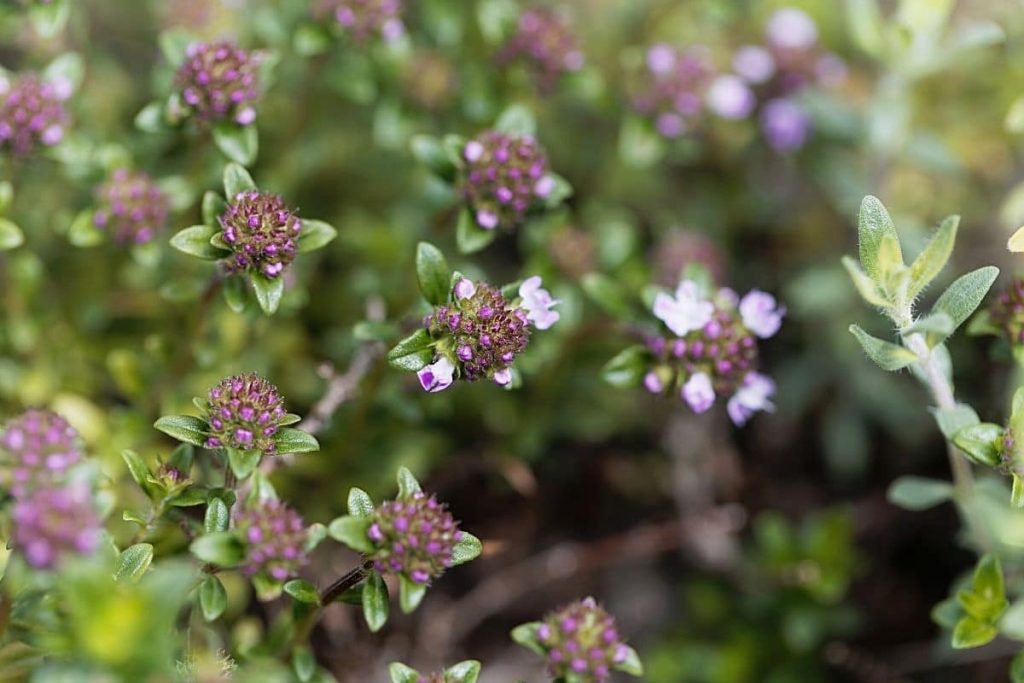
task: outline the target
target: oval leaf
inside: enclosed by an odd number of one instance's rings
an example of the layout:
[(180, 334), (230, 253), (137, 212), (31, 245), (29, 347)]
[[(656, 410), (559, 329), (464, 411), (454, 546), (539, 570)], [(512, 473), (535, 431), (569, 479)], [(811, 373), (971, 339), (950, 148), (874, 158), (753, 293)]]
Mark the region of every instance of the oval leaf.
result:
[(334, 227), (327, 223), (322, 221), (309, 219), (301, 219), (301, 230), (298, 239), (298, 252), (303, 253), (310, 252), (321, 248), (325, 246), (336, 238), (338, 233)]
[(371, 632), (378, 632), (387, 622), (389, 609), (389, 596), (387, 586), (379, 573), (372, 571), (364, 586), (362, 593), (362, 602), (364, 618)]
[(154, 428), (180, 441), (196, 446), (204, 446), (209, 427), (205, 421), (197, 417), (189, 416), (163, 416), (154, 423)]

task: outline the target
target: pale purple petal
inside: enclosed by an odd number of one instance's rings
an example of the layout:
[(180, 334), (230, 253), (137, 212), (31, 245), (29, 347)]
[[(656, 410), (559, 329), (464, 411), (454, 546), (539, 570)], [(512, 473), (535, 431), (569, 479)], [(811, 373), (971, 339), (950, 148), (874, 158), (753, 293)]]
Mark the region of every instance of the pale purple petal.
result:
[(496, 371), (493, 376), (493, 381), (500, 386), (506, 386), (512, 381), (512, 373), (510, 368), (503, 368), (503, 369)]
[(767, 81), (775, 74), (776, 68), (775, 61), (770, 52), (765, 47), (748, 45), (737, 49), (733, 59), (733, 69), (740, 77), (753, 84), (761, 84)]
[(541, 287), (542, 281), (541, 276), (533, 276), (524, 280), (519, 289), (519, 295), (522, 300), (521, 306), (527, 313), (527, 318), (538, 329), (544, 330), (548, 329), (560, 319), (560, 313), (551, 309), (561, 302), (551, 296), (549, 292)]
[(737, 120), (746, 118), (751, 114), (756, 104), (756, 98), (747, 84), (737, 76), (729, 74), (717, 77), (712, 83), (706, 95), (708, 108), (720, 117), (731, 120)]
[(671, 72), (675, 68), (677, 61), (677, 51), (667, 44), (662, 43), (652, 46), (648, 51), (646, 57), (647, 67), (651, 73), (659, 75), (665, 75)]
[(422, 387), (425, 391), (433, 393), (439, 392), (445, 390), (453, 383), (455, 366), (446, 356), (441, 356), (433, 363), (422, 368), (417, 374)]
[(715, 393), (709, 376), (705, 373), (694, 373), (683, 387), (681, 393), (683, 398), (695, 413), (702, 413), (711, 408), (715, 400)]
[(811, 48), (817, 42), (817, 29), (814, 20), (802, 10), (791, 7), (777, 10), (770, 18), (767, 24), (766, 35), (769, 41), (780, 48), (797, 50)]
[(700, 296), (699, 287), (693, 281), (683, 281), (677, 289), (675, 298), (665, 293), (660, 293), (656, 296), (653, 308), (654, 315), (662, 320), (671, 331), (679, 336), (684, 336), (690, 332), (701, 328), (710, 321), (714, 310), (713, 303), (703, 300)]
[(485, 210), (479, 210), (476, 214), (476, 221), (479, 226), (487, 230), (492, 230), (497, 227), (499, 220), (498, 215), (493, 212)]
[(731, 419), (738, 426), (743, 426), (757, 411), (774, 411), (774, 405), (771, 400), (775, 393), (776, 386), (773, 380), (766, 376), (756, 372), (750, 372), (745, 377), (742, 385), (730, 399), (727, 404), (727, 411)]
[(782, 320), (786, 312), (785, 307), (781, 306), (771, 294), (755, 289), (745, 295), (738, 306), (745, 327), (760, 338), (768, 338), (777, 333), (781, 326)]
[(454, 293), (456, 298), (461, 300), (470, 298), (476, 293), (476, 285), (470, 280), (466, 278), (461, 278), (456, 284), (454, 288)]
[(466, 143), (463, 153), (467, 161), (474, 162), (478, 161), (483, 155), (485, 151), (483, 145), (479, 142), (474, 140)]
[(652, 371), (646, 374), (643, 381), (645, 387), (650, 393), (655, 394), (661, 393), (664, 389), (664, 385), (656, 372)]

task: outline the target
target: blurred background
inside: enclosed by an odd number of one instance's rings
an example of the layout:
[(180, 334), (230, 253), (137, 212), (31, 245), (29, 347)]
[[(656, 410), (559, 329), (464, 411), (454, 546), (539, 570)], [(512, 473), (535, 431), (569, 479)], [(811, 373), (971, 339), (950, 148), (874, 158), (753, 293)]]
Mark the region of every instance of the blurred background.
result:
[[(113, 482), (124, 482), (122, 448), (155, 459), (173, 446), (150, 426), (160, 414), (193, 413), (190, 401), (228, 374), (255, 369), (279, 386), (292, 413), (308, 414), (332, 378), (352, 369), (355, 388), (318, 434), (323, 449), (276, 470), (273, 482), (310, 522), (341, 515), (349, 486), (391, 496), (394, 468), (408, 465), (486, 545), (485, 557), (440, 580), (420, 610), (371, 636), (353, 608), (334, 606), (313, 638), (318, 658), (342, 681), (382, 681), (387, 662), (399, 659), (425, 671), (469, 656), (484, 661), (483, 681), (541, 680), (542, 663), (506, 637), (510, 628), (586, 594), (602, 600), (643, 657), (651, 683), (1002, 681), (1015, 648), (1006, 641), (956, 654), (929, 615), (975, 558), (957, 542), (958, 516), (950, 505), (915, 514), (886, 503), (886, 486), (902, 473), (948, 478), (945, 451), (922, 388), (907, 374), (884, 374), (866, 360), (847, 328), (853, 321), (883, 337), (887, 330), (856, 295), (838, 259), (856, 250), (855, 212), (864, 193), (882, 197), (914, 253), (944, 215), (962, 215), (959, 246), (942, 279), (990, 262), (1015, 271), (1004, 241), (1023, 221), (1024, 5), (1016, 0), (734, 0), (569, 0), (550, 4), (584, 58), (581, 66), (547, 78), (532, 61), (503, 53), (527, 4), (509, 0), (419, 0), (404, 7), (405, 35), (393, 41), (340, 39), (327, 32), (309, 0), (74, 0), (65, 30), (51, 38), (26, 29), (18, 2), (0, 9), (0, 64), (11, 71), (34, 70), (68, 49), (85, 58), (85, 81), (73, 100), (70, 138), (52, 158), (4, 159), (3, 174), (17, 188), (9, 214), (27, 234), (25, 246), (0, 256), (0, 416), (48, 405), (70, 419)], [(175, 28), (276, 52), (280, 58), (258, 114), (260, 154), (251, 171), (261, 187), (281, 194), (304, 215), (332, 222), (340, 238), (296, 267), (277, 316), (233, 313), (220, 298), (203, 297), (212, 267), (170, 249), (165, 234), (150, 247), (73, 246), (67, 231), (112, 167), (126, 161), (158, 178), (174, 178), (182, 209), (171, 215), (171, 232), (200, 222), (201, 193), (219, 187), (224, 160), (203, 133), (138, 131), (132, 119), (149, 101), (167, 96), (170, 74), (157, 47), (159, 32)], [(781, 333), (762, 345), (763, 370), (778, 380), (777, 410), (737, 430), (720, 411), (693, 417), (682, 402), (605, 385), (603, 363), (637, 339), (627, 316), (594, 285), (596, 272), (636, 297), (649, 282), (672, 286), (689, 263), (705, 266), (723, 286), (771, 291), (789, 308)], [(536, 337), (519, 364), (525, 384), (510, 393), (484, 382), (425, 395), (413, 376), (388, 368), (379, 351), (414, 328), (426, 310), (416, 287), (412, 256), (421, 239), (438, 244), (456, 269), (500, 283), (538, 272), (562, 303), (560, 325)], [(575, 187), (567, 206), (468, 257), (454, 249), (458, 197), (411, 156), (411, 135), (478, 134), (513, 102), (533, 110), (552, 167)], [(788, 64), (798, 80), (755, 88), (751, 111), (730, 110), (728, 98), (678, 134), (650, 108), (652, 45), (697, 53), (716, 74), (731, 74), (741, 47), (769, 45), (770, 19), (787, 6), (812, 17), (816, 38)], [(1006, 347), (962, 336), (951, 345), (959, 394), (991, 421), (1001, 422), (1020, 373)], [(228, 650), (261, 630), (275, 607), (249, 603), (244, 581), (229, 581)], [(334, 543), (319, 548), (307, 577), (323, 585), (352, 566), (355, 556)], [(779, 87), (797, 112), (776, 121), (767, 115)], [(1009, 549), (1024, 542), (1017, 518), (1002, 540)], [(128, 508), (138, 492), (126, 483), (110, 487)], [(157, 554), (180, 552), (183, 541), (169, 537)], [(114, 521), (115, 535), (131, 536), (130, 524)]]

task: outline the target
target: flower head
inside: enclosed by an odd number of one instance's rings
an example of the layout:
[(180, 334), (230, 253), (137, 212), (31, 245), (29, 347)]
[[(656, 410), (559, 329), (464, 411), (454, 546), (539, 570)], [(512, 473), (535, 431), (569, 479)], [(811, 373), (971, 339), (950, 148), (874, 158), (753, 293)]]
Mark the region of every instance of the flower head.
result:
[(64, 487), (44, 487), (32, 491), (15, 503), (12, 513), (14, 528), (14, 543), (30, 566), (40, 569), (52, 569), (67, 555), (87, 555), (95, 551), (100, 541), (101, 529), (99, 517), (94, 508), (90, 491), (85, 486), (68, 486)]
[(308, 538), (308, 530), (299, 514), (285, 504), (277, 500), (266, 500), (241, 509), (235, 516), (235, 528), (246, 546), (246, 554), (242, 570), (248, 576), (261, 575), (276, 581), (284, 581), (295, 576), (298, 571), (308, 560), (305, 548)]
[(26, 156), (41, 146), (48, 147), (58, 144), (63, 138), (70, 119), (63, 102), (70, 93), (70, 88), (66, 89), (31, 74), (15, 77), (12, 82), (0, 76), (0, 150), (9, 149), (18, 156)]
[(146, 244), (166, 228), (169, 202), (167, 197), (146, 173), (117, 169), (109, 180), (98, 188), (95, 194), (98, 206), (92, 218), (96, 227), (108, 233), (116, 242), (124, 244)]
[(194, 43), (188, 47), (185, 60), (177, 71), (176, 82), (182, 103), (200, 122), (209, 123), (229, 121), (242, 125), (252, 124), (256, 117), (255, 105), (260, 97), (259, 76), (260, 59), (258, 55), (243, 50), (233, 43), (223, 41), (208, 43)]
[(503, 62), (522, 60), (534, 74), (542, 90), (550, 90), (562, 74), (580, 70), (584, 63), (584, 57), (572, 32), (562, 18), (554, 11), (544, 8), (530, 8), (523, 12), (519, 20), (516, 33), (512, 36), (499, 53), (499, 60)]
[[(425, 326), (432, 337), (438, 340), (436, 347), (452, 364), (461, 378), (471, 382), (486, 377), (500, 384), (507, 384), (512, 376), (507, 372), (518, 354), (525, 350), (530, 334), (528, 313), (523, 309), (511, 305), (499, 290), (483, 282), (477, 283), (464, 279), (455, 284), (453, 304), (438, 307), (425, 321)], [(438, 360), (429, 372), (440, 371), (439, 377), (447, 379), (447, 365)]]
[(286, 416), (283, 400), (276, 387), (255, 372), (226, 378), (209, 391), (207, 420), (210, 430), (206, 443), (207, 448), (232, 448), (242, 450), (256, 450), (268, 455), (275, 454), (276, 446), (273, 438)]
[(541, 645), (547, 652), (548, 673), (554, 678), (572, 678), (583, 683), (603, 683), (610, 680), (611, 672), (625, 662), (630, 652), (618, 633), (614, 618), (590, 597), (549, 614), (538, 627), (537, 636)]
[(768, 377), (756, 372), (750, 372), (744, 378), (742, 385), (729, 400), (727, 404), (727, 412), (734, 423), (738, 426), (743, 426), (757, 411), (772, 411), (774, 406), (771, 400), (775, 393), (776, 387), (775, 382)]
[(460, 183), (460, 191), (471, 211), (478, 226), (486, 230), (502, 229), (511, 230), (523, 222), (529, 209), (553, 191), (555, 182), (547, 173), (548, 169), (546, 157), (539, 144), (531, 137), (488, 131), (467, 143), (463, 150), (464, 166)]
[(747, 293), (739, 303), (739, 310), (745, 327), (759, 337), (764, 339), (772, 337), (779, 329), (786, 311), (785, 307), (779, 305), (771, 294), (755, 289)]
[(522, 300), (520, 305), (526, 310), (529, 321), (541, 330), (548, 329), (560, 319), (560, 313), (551, 309), (561, 301), (552, 298), (549, 292), (541, 287), (542, 281), (541, 276), (533, 276), (523, 281), (519, 289), (519, 295)]
[(63, 418), (55, 413), (45, 410), (29, 410), (7, 422), (0, 434), (0, 461), (5, 465), (3, 479), (14, 497), (21, 497), (41, 486), (47, 486), (60, 480), (70, 467), (80, 461), (83, 456), (77, 431)]
[(677, 288), (674, 297), (661, 291), (656, 296), (653, 308), (654, 313), (671, 331), (680, 336), (701, 328), (709, 322), (714, 311), (714, 305), (701, 297), (699, 285), (695, 281), (685, 280)]
[(314, 7), (314, 14), (322, 19), (328, 17), (360, 43), (364, 43), (372, 37), (378, 35), (387, 42), (392, 42), (404, 35), (405, 30), (401, 17), (403, 6), (402, 0), (322, 0)]
[(445, 505), (421, 492), (416, 492), (404, 499), (384, 502), (375, 509), (366, 536), (376, 548), (369, 556), (378, 572), (400, 574), (417, 584), (425, 584), (438, 577), (452, 564), (454, 547), (462, 535), (456, 522)]
[(702, 47), (694, 47), (682, 52), (666, 44), (659, 44), (651, 47), (647, 53), (646, 63), (647, 69), (633, 98), (633, 108), (639, 113), (652, 119), (659, 133), (666, 138), (676, 138), (692, 130), (703, 105), (705, 94), (713, 79), (714, 71), (708, 51)]
[(295, 213), (286, 206), (282, 198), (278, 195), (256, 191), (245, 191), (230, 199), (227, 208), (218, 220), (223, 231), (223, 239), (234, 254), (225, 261), (231, 270), (255, 272), (270, 278), (277, 278), (295, 258), (298, 248), (298, 237), (302, 228), (302, 222)]

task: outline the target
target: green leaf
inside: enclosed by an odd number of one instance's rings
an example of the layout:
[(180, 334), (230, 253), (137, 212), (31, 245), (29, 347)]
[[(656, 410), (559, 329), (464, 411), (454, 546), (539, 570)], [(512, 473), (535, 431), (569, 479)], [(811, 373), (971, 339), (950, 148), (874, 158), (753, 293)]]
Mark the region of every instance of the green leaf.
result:
[(267, 602), (277, 599), (283, 593), (283, 582), (276, 580), (265, 574), (257, 574), (250, 579), (260, 601)]
[(211, 533), (224, 531), (228, 530), (230, 515), (228, 507), (221, 499), (217, 497), (209, 498), (204, 520), (204, 529), (206, 533)]
[(179, 66), (184, 62), (187, 50), (189, 46), (197, 41), (196, 37), (186, 31), (178, 29), (171, 29), (160, 33), (158, 40), (159, 47), (169, 65), (175, 67)]
[(434, 357), (433, 345), (434, 341), (426, 330), (421, 328), (396, 344), (387, 354), (387, 360), (392, 367), (405, 370), (417, 371), (432, 361)]
[(223, 173), (223, 185), (226, 199), (231, 202), (239, 193), (256, 190), (257, 188), (256, 184), (249, 172), (241, 165), (237, 163), (228, 163), (225, 167)]
[(1009, 672), (1011, 683), (1024, 683), (1024, 649), (1014, 656), (1011, 662)]
[(72, 52), (65, 52), (54, 59), (47, 65), (42, 74), (43, 79), (49, 83), (59, 83), (65, 86), (69, 86), (72, 92), (77, 91), (81, 85), (85, 75), (85, 62), (79, 54)]
[(134, 119), (134, 124), (136, 128), (145, 133), (155, 133), (161, 131), (164, 126), (164, 114), (163, 105), (159, 102), (151, 102), (141, 109), (136, 115)]
[(181, 230), (173, 236), (170, 241), (171, 246), (184, 253), (206, 260), (218, 260), (228, 256), (230, 252), (215, 247), (209, 242), (215, 233), (214, 229), (205, 225), (198, 225)]
[(959, 216), (950, 216), (945, 219), (932, 239), (910, 266), (911, 272), (908, 296), (913, 299), (930, 284), (946, 265), (952, 253), (956, 237), (959, 220)]
[(221, 616), (226, 608), (227, 598), (226, 591), (220, 579), (216, 576), (208, 576), (201, 584), (199, 590), (199, 600), (200, 606), (204, 619), (208, 622), (212, 622)]
[(967, 427), (981, 423), (980, 419), (972, 407), (966, 404), (960, 403), (955, 408), (946, 410), (935, 410), (934, 413), (937, 423), (944, 437), (948, 440), (952, 440), (957, 432)]
[(851, 325), (849, 330), (857, 339), (868, 356), (883, 370), (894, 371), (901, 369), (918, 361), (917, 355), (908, 349), (872, 336), (865, 332), (858, 325)]
[(1018, 474), (1014, 473), (1011, 477), (1012, 482), (1011, 495), (1011, 506), (1018, 508), (1024, 507), (1024, 480)]
[(418, 683), (421, 679), (418, 672), (405, 664), (399, 662), (395, 662), (390, 664), (388, 669), (390, 678), (392, 683)]
[(20, 228), (8, 219), (0, 217), (0, 251), (5, 251), (13, 249), (24, 243), (24, 236)]
[(467, 207), (460, 211), (456, 228), (456, 244), (460, 253), (469, 254), (477, 252), (485, 248), (497, 238), (497, 229), (487, 230), (477, 225), (471, 210)]
[(387, 586), (379, 573), (371, 572), (363, 588), (362, 595), (362, 602), (364, 618), (371, 632), (377, 632), (384, 626), (388, 618), (389, 606), (389, 596)]
[(412, 613), (419, 606), (427, 591), (427, 585), (413, 582), (403, 574), (399, 576), (400, 609), (407, 614)]
[(544, 207), (549, 210), (555, 209), (573, 195), (573, 187), (565, 178), (555, 172), (550, 172), (545, 175), (554, 183), (552, 190), (542, 200)]
[(242, 480), (247, 478), (258, 466), (262, 457), (262, 452), (257, 450), (242, 450), (231, 448), (224, 449), (228, 457), (229, 464), (237, 479)]
[(880, 283), (883, 272), (879, 267), (879, 253), (884, 238), (889, 237), (895, 240), (897, 253), (902, 263), (902, 255), (899, 249), (899, 242), (897, 233), (891, 218), (881, 201), (876, 197), (869, 195), (863, 199), (860, 209), (858, 224), (859, 251), (861, 265), (864, 270), (876, 283)]
[[(256, 125), (252, 124), (244, 126), (233, 122), (222, 122), (215, 125), (212, 131), (213, 140), (218, 149), (231, 161), (244, 166), (251, 165), (256, 159), (258, 152), (258, 133)], [(235, 194), (227, 194), (228, 197), (233, 198)]]
[(516, 627), (511, 631), (510, 636), (514, 642), (544, 657), (547, 657), (547, 650), (542, 643), (537, 632), (542, 624), (539, 622), (530, 622)]
[(122, 513), (122, 519), (127, 522), (135, 523), (141, 527), (146, 528), (149, 526), (149, 522), (139, 513), (129, 510), (124, 510)]
[(183, 473), (188, 474), (191, 470), (194, 458), (194, 447), (190, 444), (184, 443), (176, 447), (167, 460), (167, 464)]
[(245, 551), (243, 545), (233, 532), (226, 531), (202, 535), (190, 544), (190, 552), (201, 560), (222, 567), (232, 567), (238, 564), (244, 559)]
[(617, 318), (626, 318), (630, 316), (631, 312), (629, 296), (624, 287), (611, 278), (601, 273), (592, 272), (584, 275), (580, 282), (582, 288), (589, 298), (605, 312)]
[(512, 105), (501, 114), (496, 122), (494, 127), (497, 131), (512, 135), (534, 137), (536, 134), (536, 121), (531, 111), (522, 105)]
[(963, 428), (955, 433), (951, 441), (974, 462), (994, 467), (999, 466), (1004, 430), (1000, 425), (989, 423), (980, 423)]
[(328, 244), (337, 237), (337, 230), (331, 225), (322, 221), (310, 219), (301, 219), (301, 230), (297, 240), (299, 253), (307, 253), (320, 249)]
[(200, 418), (191, 416), (163, 416), (154, 423), (154, 428), (180, 441), (196, 446), (204, 446), (209, 430), (208, 424)]
[(298, 429), (286, 427), (280, 427), (273, 438), (279, 455), (312, 452), (320, 450), (320, 446), (316, 438), (310, 434)]
[(445, 683), (476, 683), (481, 671), (481, 662), (474, 660), (465, 660), (454, 665), (448, 668), (444, 671)]
[(209, 234), (212, 236), (219, 227), (218, 218), (225, 213), (227, 207), (227, 203), (223, 197), (214, 191), (207, 191), (204, 195), (202, 201), (202, 214), (204, 225), (208, 226), (211, 230)]
[(605, 364), (601, 371), (602, 380), (615, 387), (622, 388), (632, 388), (640, 386), (650, 363), (650, 355), (646, 347), (642, 345), (634, 345), (623, 350)]
[(890, 486), (887, 492), (887, 500), (892, 504), (905, 509), (917, 511), (928, 509), (953, 498), (953, 487), (947, 482), (915, 476), (904, 476), (894, 481)]
[(327, 527), (323, 524), (318, 522), (310, 525), (307, 531), (307, 538), (303, 549), (308, 553), (313, 551), (328, 535)]
[(371, 516), (375, 509), (372, 499), (366, 492), (359, 488), (355, 487), (350, 489), (347, 501), (347, 506), (350, 516), (362, 518)]
[(127, 579), (138, 581), (145, 573), (151, 564), (153, 559), (154, 547), (148, 543), (138, 543), (125, 549), (119, 556), (114, 577), (117, 582)]
[(999, 269), (993, 266), (986, 266), (971, 272), (955, 280), (934, 304), (933, 311), (946, 313), (952, 319), (954, 331), (972, 314), (982, 301), (999, 274)]
[(92, 211), (85, 210), (77, 214), (68, 231), (68, 239), (71, 244), (78, 247), (86, 248), (96, 246), (103, 243), (106, 238), (105, 233), (96, 226)]
[[(317, 666), (316, 660), (311, 648), (307, 645), (299, 645), (295, 647), (292, 656), (292, 665), (296, 675), (300, 683), (309, 683), (316, 672)], [(287, 591), (287, 583), (285, 588)]]
[(935, 335), (929, 339), (929, 346), (933, 346), (937, 343), (941, 343), (953, 330), (953, 320), (945, 313), (940, 312), (930, 314), (917, 320), (904, 330), (902, 334), (912, 334), (917, 333), (927, 335)]
[(370, 553), (375, 550), (375, 546), (368, 536), (367, 532), (372, 522), (370, 518), (347, 515), (336, 518), (328, 525), (328, 533), (332, 538), (361, 553)]
[(955, 627), (952, 638), (952, 648), (957, 649), (965, 649), (979, 647), (992, 641), (998, 634), (997, 628), (992, 625), (968, 616), (961, 619)]
[(482, 542), (474, 535), (462, 530), (460, 539), (453, 548), (452, 559), (452, 566), (456, 566), (474, 560), (482, 553), (483, 547)]
[(398, 487), (398, 500), (404, 500), (410, 498), (415, 494), (422, 492), (421, 486), (409, 469), (403, 466), (398, 469), (396, 478)]
[(48, 39), (54, 37), (63, 30), (70, 15), (71, 7), (70, 0), (53, 0), (46, 4), (35, 3), (30, 6), (28, 11), (33, 27), (40, 37)]
[(152, 476), (151, 471), (138, 454), (131, 450), (124, 450), (121, 455), (133, 479), (147, 495), (152, 498), (153, 494), (153, 488), (149, 481)]
[(410, 149), (414, 158), (431, 172), (446, 182), (451, 182), (455, 179), (457, 168), (450, 158), (448, 153), (440, 140), (433, 136), (417, 135), (410, 139)]
[(450, 293), (449, 284), (451, 277), (451, 271), (442, 252), (432, 244), (425, 242), (421, 242), (417, 245), (416, 258), (416, 272), (420, 290), (427, 302), (434, 306), (439, 306), (448, 302)]
[(260, 307), (266, 315), (273, 315), (278, 309), (284, 290), (284, 278), (279, 276), (274, 278), (269, 278), (257, 273), (251, 273), (249, 277), (255, 294)]
[(245, 286), (245, 280), (240, 276), (229, 276), (224, 279), (223, 284), (223, 293), (225, 301), (230, 309), (236, 313), (241, 313), (245, 310), (247, 302), (247, 294)]
[(971, 590), (961, 590), (957, 597), (960, 603), (970, 617), (990, 623), (994, 623), (1003, 613), (1007, 607), (1002, 569), (998, 557), (992, 554), (986, 554), (979, 561), (974, 571)]
[(300, 579), (294, 579), (285, 583), (283, 591), (299, 602), (316, 605), (320, 603), (319, 593), (313, 584), (308, 581)]
[(635, 650), (628, 646), (624, 646), (627, 652), (625, 660), (615, 666), (616, 669), (625, 673), (638, 677), (642, 676), (644, 671), (643, 666)]

